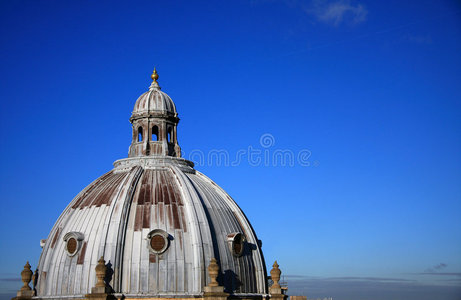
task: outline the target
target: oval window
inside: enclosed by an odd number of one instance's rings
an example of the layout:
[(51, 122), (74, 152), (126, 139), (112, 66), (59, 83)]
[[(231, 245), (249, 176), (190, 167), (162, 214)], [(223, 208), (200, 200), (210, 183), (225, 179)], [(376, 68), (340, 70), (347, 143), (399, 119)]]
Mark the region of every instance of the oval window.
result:
[(240, 233), (233, 233), (228, 235), (228, 240), (230, 248), (231, 251), (234, 256), (241, 256), (243, 253), (246, 240), (244, 235)]
[(66, 243), (67, 250), (71, 255), (75, 254), (75, 253), (77, 249), (77, 241), (76, 239), (72, 237), (67, 240), (67, 245)]
[(68, 255), (70, 256), (74, 256), (80, 250), (83, 239), (84, 241), (84, 236), (82, 233), (76, 232), (68, 232), (63, 238), (63, 239), (65, 243), (65, 251), (66, 249)]

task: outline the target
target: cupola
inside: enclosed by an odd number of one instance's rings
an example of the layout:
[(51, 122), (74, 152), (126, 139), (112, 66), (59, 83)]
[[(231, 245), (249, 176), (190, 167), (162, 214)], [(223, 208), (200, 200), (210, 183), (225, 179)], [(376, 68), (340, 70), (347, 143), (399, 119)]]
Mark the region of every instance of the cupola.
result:
[(178, 144), (177, 137), (177, 125), (179, 120), (175, 105), (173, 101), (166, 93), (162, 92), (160, 87), (157, 81), (159, 76), (155, 68), (151, 76), (152, 82), (148, 90), (137, 99), (130, 120), (132, 127), (132, 142), (129, 149), (129, 157), (150, 156), (164, 156), (181, 157), (181, 150)]

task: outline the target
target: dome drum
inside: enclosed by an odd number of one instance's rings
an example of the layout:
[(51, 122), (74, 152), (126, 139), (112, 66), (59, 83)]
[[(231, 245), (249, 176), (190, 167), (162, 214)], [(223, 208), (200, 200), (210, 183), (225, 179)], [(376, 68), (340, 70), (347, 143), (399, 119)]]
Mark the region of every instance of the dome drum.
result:
[(178, 118), (176, 113), (174, 113), (162, 111), (137, 112), (133, 111), (132, 115), (129, 120), (132, 122), (140, 119), (147, 118), (165, 120), (169, 121), (173, 123), (178, 123), (180, 119)]
[(178, 144), (177, 137), (177, 123), (159, 118), (142, 118), (132, 120), (132, 143), (129, 149), (129, 157), (156, 155), (164, 155), (176, 157), (180, 157), (181, 150)]

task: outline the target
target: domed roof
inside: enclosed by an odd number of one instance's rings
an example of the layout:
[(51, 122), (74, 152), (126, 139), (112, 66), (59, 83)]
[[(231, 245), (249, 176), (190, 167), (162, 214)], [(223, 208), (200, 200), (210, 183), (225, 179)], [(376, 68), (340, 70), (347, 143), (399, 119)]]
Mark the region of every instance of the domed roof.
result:
[(174, 103), (172, 99), (165, 93), (160, 90), (161, 89), (157, 82), (158, 75), (155, 69), (154, 72), (151, 77), (152, 77), (153, 81), (148, 91), (142, 94), (137, 100), (134, 107), (132, 114), (133, 117), (147, 115), (147, 114), (158, 113), (163, 114), (161, 113), (171, 114), (175, 116), (177, 115), (176, 108)]
[[(90, 292), (96, 281), (95, 268), (100, 257), (104, 257), (109, 271), (106, 275), (108, 283), (116, 294), (129, 298), (152, 297), (174, 298), (199, 297), (203, 294), (205, 286), (210, 282), (207, 267), (212, 258), (216, 258), (220, 267), (219, 284), (225, 287), (225, 291), (234, 295), (249, 298), (259, 298), (267, 296), (266, 270), (260, 242), (248, 220), (236, 203), (228, 194), (209, 178), (194, 169), (193, 163), (183, 158), (157, 154), (153, 156), (146, 155), (117, 160), (112, 170), (97, 179), (80, 192), (65, 209), (56, 222), (44, 244), (38, 267), (36, 290), (39, 298), (56, 299), (82, 297)], [(134, 122), (147, 122), (143, 118)], [(141, 144), (136, 138), (132, 143)]]

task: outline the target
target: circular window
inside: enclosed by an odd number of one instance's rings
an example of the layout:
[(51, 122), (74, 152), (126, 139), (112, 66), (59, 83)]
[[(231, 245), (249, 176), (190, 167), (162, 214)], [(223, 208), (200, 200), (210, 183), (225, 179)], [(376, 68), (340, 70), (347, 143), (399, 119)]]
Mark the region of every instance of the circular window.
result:
[(70, 254), (74, 254), (76, 252), (77, 248), (77, 241), (74, 237), (68, 239), (66, 244), (67, 250), (69, 253)]
[(161, 252), (164, 248), (166, 243), (164, 237), (158, 234), (151, 236), (151, 242), (150, 240), (151, 247), (154, 251), (159, 252)]
[(165, 231), (157, 229), (150, 232), (147, 237), (149, 241), (149, 247), (151, 251), (157, 254), (160, 254), (166, 251), (169, 245), (168, 235)]

